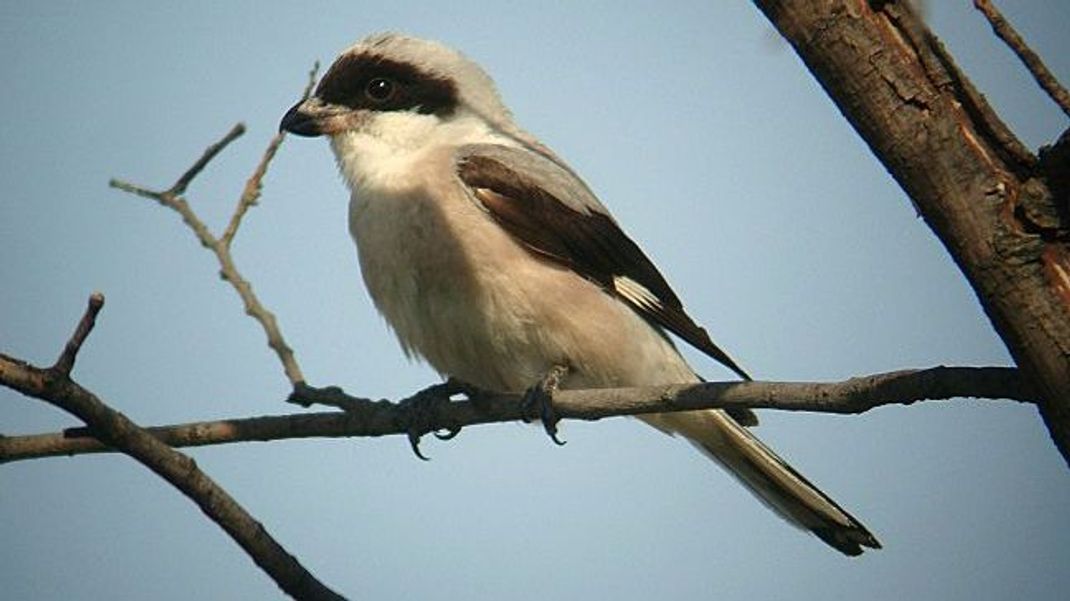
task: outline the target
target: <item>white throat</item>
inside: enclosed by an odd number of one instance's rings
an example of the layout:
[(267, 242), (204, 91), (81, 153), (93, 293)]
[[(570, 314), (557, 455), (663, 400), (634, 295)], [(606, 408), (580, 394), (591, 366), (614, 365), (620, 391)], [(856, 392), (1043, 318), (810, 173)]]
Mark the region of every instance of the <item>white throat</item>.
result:
[(340, 170), (354, 195), (362, 196), (368, 192), (380, 194), (407, 188), (409, 177), (428, 153), (445, 148), (456, 148), (467, 144), (488, 143), (515, 145), (515, 141), (496, 132), (483, 119), (471, 114), (458, 114), (444, 120), (438, 116), (407, 112), (376, 113), (369, 115), (367, 121), (359, 128), (336, 135), (331, 138), (331, 144)]

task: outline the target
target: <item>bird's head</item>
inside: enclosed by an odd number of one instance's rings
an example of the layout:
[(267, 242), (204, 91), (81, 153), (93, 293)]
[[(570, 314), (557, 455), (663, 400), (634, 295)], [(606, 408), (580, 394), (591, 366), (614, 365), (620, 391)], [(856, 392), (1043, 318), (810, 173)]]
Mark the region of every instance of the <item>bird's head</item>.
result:
[(478, 120), (493, 129), (508, 131), (514, 128), (510, 114), (501, 101), (492, 80), (478, 65), (458, 52), (439, 43), (392, 33), (371, 35), (344, 51), (332, 64), (320, 81), (313, 95), (289, 109), (280, 124), (280, 130), (303, 136), (330, 136), (337, 145), (339, 136), (362, 135), (388, 139), (395, 144), (419, 144), (442, 125), (462, 120)]

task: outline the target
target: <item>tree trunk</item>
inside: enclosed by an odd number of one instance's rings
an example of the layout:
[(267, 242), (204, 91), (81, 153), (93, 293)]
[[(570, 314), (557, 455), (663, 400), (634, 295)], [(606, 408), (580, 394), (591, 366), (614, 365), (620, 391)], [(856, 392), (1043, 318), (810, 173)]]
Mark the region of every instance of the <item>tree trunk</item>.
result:
[(1065, 132), (1054, 148), (1041, 150), (1039, 159), (1014, 136), (971, 85), (927, 26), (902, 2), (854, 0), (754, 0), (757, 5), (793, 47), (836, 104), (911, 199), (921, 215), (943, 243), (972, 286), (988, 316), (1022, 372), (1042, 396), (1040, 411), (1055, 444), (1070, 465), (1070, 224), (1067, 181), (1070, 170), (1070, 136)]

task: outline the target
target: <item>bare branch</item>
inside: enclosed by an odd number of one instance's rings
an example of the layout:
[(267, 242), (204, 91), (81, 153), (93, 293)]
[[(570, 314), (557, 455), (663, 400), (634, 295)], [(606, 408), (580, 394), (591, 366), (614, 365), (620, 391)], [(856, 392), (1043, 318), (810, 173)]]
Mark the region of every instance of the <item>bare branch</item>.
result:
[[(553, 397), (554, 409), (560, 418), (594, 420), (614, 416), (713, 408), (730, 409), (745, 408), (856, 414), (881, 406), (965, 397), (1033, 402), (1038, 398), (1016, 369), (999, 367), (936, 367), (927, 369), (896, 371), (829, 383), (727, 382), (637, 388), (558, 391)], [(409, 434), (413, 424), (408, 410), (413, 397), (397, 403), (352, 397), (335, 388), (297, 390), (294, 400), (346, 408), (342, 411), (243, 418), (163, 426), (147, 430), (166, 445), (180, 447), (317, 437), (362, 437)], [(464, 426), (521, 420), (525, 417), (521, 395), (502, 395), (469, 391), (470, 400), (449, 401), (450, 388), (444, 388), (434, 400), (433, 418), (418, 434), (439, 430), (456, 430)], [(85, 432), (71, 432), (0, 438), (0, 463), (35, 458), (111, 451)], [(4, 357), (0, 356), (0, 383), (6, 383)]]
[(167, 192), (175, 196), (181, 196), (195, 177), (201, 172), (214, 157), (224, 149), (233, 141), (245, 133), (246, 129), (243, 123), (238, 123), (219, 141), (207, 148), (203, 154), (175, 183)]
[[(280, 131), (271, 140), (252, 176), (248, 179), (232, 216), (221, 238), (222, 244), (229, 249), (240, 225), (242, 218), (249, 208), (257, 204), (262, 188), (262, 180), (271, 161), (274, 157), (285, 136), (285, 132)], [(308, 98), (314, 86), (320, 63), (316, 61), (308, 75), (309, 80), (301, 97), (302, 101)]]
[[(169, 189), (158, 192), (114, 178), (109, 181), (109, 186), (130, 193), (155, 200), (162, 205), (177, 212), (191, 229), (203, 246), (219, 253), (216, 249), (219, 244), (215, 237), (182, 196), (189, 184), (206, 166), (213, 159), (234, 140), (245, 133), (245, 125), (238, 123), (218, 141), (209, 146), (195, 163), (181, 175)], [(219, 257), (222, 263), (223, 258)]]
[[(112, 187), (139, 196), (152, 199), (180, 214), (183, 220), (195, 234), (202, 245), (213, 252), (219, 263), (221, 276), (232, 285), (243, 302), (245, 313), (260, 323), (267, 337), (269, 347), (275, 351), (291, 384), (295, 386), (304, 381), (304, 377), (292, 350), (283, 337), (274, 314), (261, 304), (249, 282), (245, 280), (235, 265), (230, 247), (245, 213), (259, 198), (262, 178), (284, 137), (281, 133), (273, 137), (253, 174), (248, 180), (222, 238), (216, 238), (188, 203), (181, 195), (191, 182), (218, 153), (246, 130), (242, 124), (238, 124), (219, 141), (209, 146), (200, 158), (166, 191), (155, 191), (114, 178), (108, 183)], [(309, 75), (310, 83), (305, 86), (305, 97), (309, 94), (318, 66), (317, 62)]]
[(53, 368), (42, 369), (0, 354), (0, 382), (28, 396), (43, 400), (80, 418), (96, 438), (105, 444), (132, 457), (166, 480), (198, 505), (206, 515), (227, 532), (236, 543), (288, 594), (296, 599), (321, 600), (339, 600), (343, 598), (320, 582), (267, 533), (266, 529), (240, 506), (227, 492), (201, 471), (191, 459), (166, 445), (122, 414), (110, 408), (94, 394), (70, 379), (69, 372), (78, 348), (90, 332), (96, 315), (103, 305), (103, 296), (98, 293), (92, 296), (86, 313), (67, 347)]
[(995, 34), (1006, 43), (1027, 68), (1037, 83), (1062, 110), (1066, 115), (1070, 117), (1070, 93), (1059, 82), (1036, 53), (1027, 45), (1025, 41), (990, 0), (974, 0), (974, 5), (988, 20)]
[(63, 351), (54, 364), (52, 369), (64, 376), (69, 376), (82, 345), (94, 327), (96, 318), (104, 304), (104, 296), (99, 292), (94, 292), (89, 299), (87, 309), (72, 336), (65, 346)]
[(252, 176), (248, 179), (232, 216), (221, 238), (221, 243), (229, 249), (233, 239), (236, 234), (242, 218), (249, 208), (257, 204), (262, 186), (262, 179), (270, 162), (274, 157), (285, 136), (285, 132), (279, 132), (271, 140)]

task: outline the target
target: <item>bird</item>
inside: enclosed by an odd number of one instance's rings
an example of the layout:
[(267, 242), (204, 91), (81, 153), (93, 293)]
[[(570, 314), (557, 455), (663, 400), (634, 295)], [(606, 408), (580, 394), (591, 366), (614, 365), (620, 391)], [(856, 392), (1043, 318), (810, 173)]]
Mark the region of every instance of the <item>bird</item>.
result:
[[(489, 75), (475, 62), (443, 43), (393, 32), (372, 34), (344, 50), (324, 73), (313, 93), (290, 108), (280, 122), (280, 131), (307, 137), (327, 137), (350, 196), (348, 222), (366, 289), (409, 357), (424, 360), (442, 375), (482, 389), (503, 392), (528, 392), (552, 375), (561, 388), (629, 387), (702, 382), (702, 378), (682, 357), (669, 333), (698, 349), (747, 381), (751, 377), (690, 317), (666, 279), (573, 169), (538, 139), (517, 125)], [(758, 421), (751, 411), (698, 410), (638, 416), (642, 421), (667, 434), (682, 437), (729, 472), (781, 517), (850, 557), (881, 546), (867, 528), (748, 431)]]

